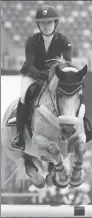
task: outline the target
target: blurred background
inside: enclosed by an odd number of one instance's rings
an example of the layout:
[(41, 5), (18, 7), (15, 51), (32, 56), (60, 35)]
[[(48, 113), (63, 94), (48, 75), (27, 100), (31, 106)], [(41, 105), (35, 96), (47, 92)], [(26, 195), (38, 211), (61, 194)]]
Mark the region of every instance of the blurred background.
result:
[[(1, 4), (2, 7), (1, 10), (2, 21), (1, 26), (1, 123), (6, 109), (10, 103), (16, 99), (20, 97), (20, 77), (19, 72), (22, 65), (25, 59), (25, 43), (28, 37), (34, 34), (39, 31), (34, 21), (35, 16), (37, 8), (44, 4), (49, 4), (55, 7), (60, 15), (60, 20), (58, 26), (57, 31), (67, 36), (70, 41), (72, 45), (72, 52), (73, 60), (80, 68), (86, 64), (88, 65), (88, 75), (85, 81), (84, 94), (84, 102), (86, 106), (86, 114), (92, 124), (92, 1), (2, 1)], [(2, 152), (2, 173), (1, 171), (2, 179), (2, 203), (5, 204), (68, 204), (72, 204), (76, 205), (81, 204), (92, 204), (92, 151), (87, 151), (84, 158), (84, 164), (83, 166), (86, 173), (85, 176), (84, 183), (78, 188), (74, 188), (69, 187), (64, 189), (60, 189), (53, 187), (47, 187), (41, 190), (34, 187), (29, 177), (26, 177), (25, 184), (21, 183), (16, 183), (16, 174), (12, 174), (15, 170), (15, 164)], [(89, 146), (90, 148), (92, 145), (92, 141)]]

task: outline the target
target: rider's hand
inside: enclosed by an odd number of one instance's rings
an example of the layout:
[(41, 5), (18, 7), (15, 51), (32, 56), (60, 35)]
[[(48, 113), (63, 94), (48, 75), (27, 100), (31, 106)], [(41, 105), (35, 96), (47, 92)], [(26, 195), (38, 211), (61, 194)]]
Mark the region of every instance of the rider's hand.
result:
[(37, 79), (43, 81), (48, 81), (48, 71), (39, 71), (37, 75)]

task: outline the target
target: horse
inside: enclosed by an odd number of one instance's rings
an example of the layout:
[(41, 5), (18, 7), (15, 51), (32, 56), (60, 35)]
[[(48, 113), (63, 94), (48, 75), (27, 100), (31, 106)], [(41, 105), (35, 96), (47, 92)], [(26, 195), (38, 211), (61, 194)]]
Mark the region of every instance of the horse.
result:
[[(21, 173), (21, 167), (24, 167), (25, 174), (31, 178), (33, 184), (38, 188), (42, 188), (46, 185), (55, 185), (56, 187), (63, 188), (67, 187), (69, 184), (75, 187), (80, 185), (83, 181), (84, 176), (84, 172), (82, 167), (83, 161), (83, 156), (86, 150), (86, 136), (84, 126), (83, 119), (85, 112), (85, 106), (83, 103), (83, 85), (85, 77), (87, 73), (87, 64), (81, 70), (71, 62), (67, 61), (63, 61), (60, 58), (48, 60), (48, 63), (53, 63), (49, 68), (49, 77), (48, 82), (44, 83), (34, 105), (35, 105), (31, 119), (29, 119), (29, 131), (27, 125), (25, 125), (25, 130), (24, 134), (26, 146), (25, 147), (25, 151), (17, 148), (16, 149), (11, 146), (11, 142), (12, 142), (17, 133), (16, 127), (16, 111), (19, 99), (11, 103), (5, 113), (2, 124), (2, 143), (4, 152), (15, 162)], [(64, 161), (67, 157), (70, 157), (71, 153), (73, 156), (72, 162), (70, 170), (65, 166)], [(12, 123), (11, 120), (11, 114), (15, 114), (12, 118)], [(30, 134), (30, 129), (32, 132), (32, 137)]]

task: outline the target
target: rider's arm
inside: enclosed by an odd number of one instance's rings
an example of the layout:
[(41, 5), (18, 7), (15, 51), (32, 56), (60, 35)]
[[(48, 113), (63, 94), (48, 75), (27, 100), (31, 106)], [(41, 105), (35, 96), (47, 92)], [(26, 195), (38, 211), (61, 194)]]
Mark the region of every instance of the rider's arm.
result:
[(45, 73), (42, 71), (38, 70), (35, 66), (35, 48), (36, 44), (34, 38), (32, 37), (33, 38), (28, 38), (28, 39), (25, 46), (25, 54), (26, 60), (21, 70), (21, 73), (25, 75), (33, 78), (37, 80), (43, 79), (42, 80), (46, 79), (46, 73)]
[(72, 59), (72, 49), (71, 44), (67, 38), (68, 37), (65, 37), (63, 43), (63, 51), (64, 49), (63, 53), (63, 57), (65, 61), (71, 61)]
[(35, 65), (35, 48), (32, 38), (31, 37), (29, 38), (28, 39), (25, 46), (25, 54), (26, 60), (21, 70), (21, 73), (27, 76), (35, 78), (37, 74), (39, 71), (35, 66), (34, 63)]

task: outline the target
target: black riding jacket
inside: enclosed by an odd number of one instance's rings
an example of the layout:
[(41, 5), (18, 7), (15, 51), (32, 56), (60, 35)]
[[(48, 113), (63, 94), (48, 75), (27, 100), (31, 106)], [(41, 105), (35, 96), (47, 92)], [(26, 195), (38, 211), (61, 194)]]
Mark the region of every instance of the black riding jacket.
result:
[(44, 44), (44, 40), (41, 33), (38, 33), (34, 35), (31, 37), (29, 37), (26, 43), (25, 48), (25, 52), (26, 60), (21, 70), (21, 73), (25, 75), (33, 78), (37, 80), (38, 76), (39, 73), (40, 77), (42, 76), (41, 72), (45, 71), (45, 61), (50, 59), (63, 56), (63, 59), (67, 61), (71, 61), (71, 44), (67, 38), (60, 33), (55, 32), (49, 47), (48, 51), (46, 52)]

